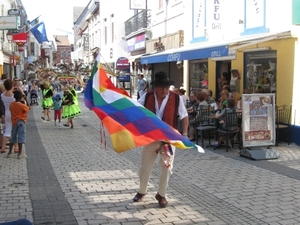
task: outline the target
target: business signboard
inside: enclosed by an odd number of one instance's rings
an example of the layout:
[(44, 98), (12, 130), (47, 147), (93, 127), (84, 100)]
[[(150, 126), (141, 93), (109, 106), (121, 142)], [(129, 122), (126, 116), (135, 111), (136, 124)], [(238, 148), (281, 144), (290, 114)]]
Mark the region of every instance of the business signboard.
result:
[(19, 17), (13, 16), (4, 16), (0, 17), (0, 30), (14, 30), (18, 29), (19, 23)]
[(275, 94), (243, 94), (242, 104), (243, 108), (242, 115), (242, 131), (243, 147), (247, 148), (248, 147), (274, 146), (276, 142), (275, 123)]

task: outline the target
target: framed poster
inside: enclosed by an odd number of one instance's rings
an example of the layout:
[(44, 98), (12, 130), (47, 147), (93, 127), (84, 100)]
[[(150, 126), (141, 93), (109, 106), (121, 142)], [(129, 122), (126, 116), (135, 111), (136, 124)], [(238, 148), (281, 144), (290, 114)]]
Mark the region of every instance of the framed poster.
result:
[(271, 146), (276, 144), (276, 138), (275, 115), (275, 94), (242, 94), (242, 131), (243, 147)]

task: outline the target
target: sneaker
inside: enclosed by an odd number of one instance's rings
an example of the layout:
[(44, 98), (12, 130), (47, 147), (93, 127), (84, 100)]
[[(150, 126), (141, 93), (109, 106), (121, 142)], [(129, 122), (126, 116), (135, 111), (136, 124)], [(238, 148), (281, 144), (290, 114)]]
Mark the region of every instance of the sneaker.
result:
[(57, 122), (55, 121), (54, 120), (54, 125), (57, 126)]
[(27, 157), (27, 155), (25, 154), (18, 154), (17, 158), (20, 159), (24, 158), (25, 160)]
[(61, 127), (61, 123), (59, 121), (58, 127)]
[(12, 158), (12, 153), (8, 153), (7, 156), (7, 158)]
[(40, 118), (43, 120), (45, 120), (45, 118), (43, 117)]

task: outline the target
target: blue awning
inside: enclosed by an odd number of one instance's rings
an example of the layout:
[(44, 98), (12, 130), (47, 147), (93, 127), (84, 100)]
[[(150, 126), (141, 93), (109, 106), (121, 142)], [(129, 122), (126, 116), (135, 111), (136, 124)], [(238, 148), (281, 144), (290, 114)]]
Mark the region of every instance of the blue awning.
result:
[(206, 47), (202, 46), (198, 46), (185, 48), (185, 47), (174, 49), (169, 50), (149, 55), (145, 55), (141, 57), (141, 64), (151, 64), (155, 63), (172, 62), (184, 60), (202, 59), (207, 58), (211, 58), (224, 56), (228, 56), (228, 45), (223, 45), (225, 46)]

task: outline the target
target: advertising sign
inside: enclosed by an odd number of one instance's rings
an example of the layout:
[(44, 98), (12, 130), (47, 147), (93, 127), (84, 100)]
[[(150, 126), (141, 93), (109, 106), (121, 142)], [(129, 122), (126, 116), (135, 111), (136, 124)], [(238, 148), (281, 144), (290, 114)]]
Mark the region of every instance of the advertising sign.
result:
[(84, 51), (89, 51), (89, 38), (88, 34), (83, 34), (83, 45)]
[(127, 58), (125, 57), (121, 57), (117, 59), (116, 64), (116, 69), (119, 70), (130, 70), (130, 63), (129, 63)]
[(147, 9), (147, 0), (130, 0), (130, 9), (138, 10), (142, 10)]
[(126, 41), (127, 47), (127, 52), (131, 52), (136, 50), (143, 49), (146, 47), (145, 42), (145, 34), (141, 34), (139, 35), (138, 35)]
[(4, 16), (0, 17), (0, 30), (16, 30), (18, 28), (19, 24), (19, 17), (13, 16)]
[(243, 94), (242, 101), (242, 109), (243, 107), (242, 115), (242, 131), (243, 147), (271, 146), (276, 144), (275, 119), (275, 94)]

